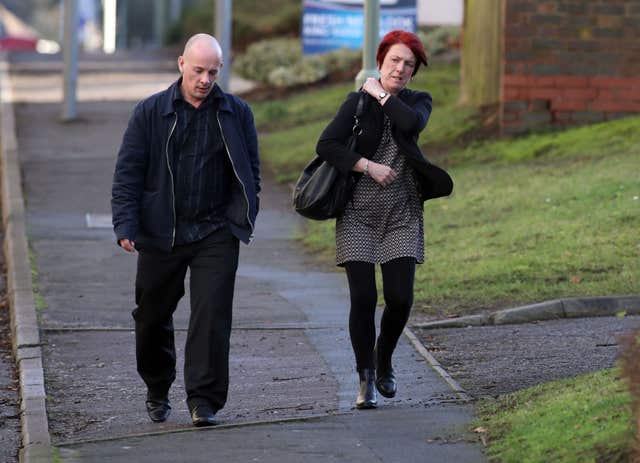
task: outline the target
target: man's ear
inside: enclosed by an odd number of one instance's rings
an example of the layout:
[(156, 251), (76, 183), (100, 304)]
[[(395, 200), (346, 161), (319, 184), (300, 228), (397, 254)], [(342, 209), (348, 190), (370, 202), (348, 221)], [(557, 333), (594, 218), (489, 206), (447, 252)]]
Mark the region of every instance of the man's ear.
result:
[(183, 56), (179, 56), (178, 59), (178, 68), (181, 75), (183, 72), (184, 63), (184, 59)]

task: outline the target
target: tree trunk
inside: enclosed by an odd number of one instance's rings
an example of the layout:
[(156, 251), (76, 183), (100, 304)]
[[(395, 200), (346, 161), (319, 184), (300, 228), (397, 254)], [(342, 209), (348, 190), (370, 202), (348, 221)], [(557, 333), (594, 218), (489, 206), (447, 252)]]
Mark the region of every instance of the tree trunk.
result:
[(502, 52), (502, 31), (503, 1), (509, 0), (465, 0), (461, 65), (461, 103), (477, 106), (499, 103), (500, 93), (501, 58)]

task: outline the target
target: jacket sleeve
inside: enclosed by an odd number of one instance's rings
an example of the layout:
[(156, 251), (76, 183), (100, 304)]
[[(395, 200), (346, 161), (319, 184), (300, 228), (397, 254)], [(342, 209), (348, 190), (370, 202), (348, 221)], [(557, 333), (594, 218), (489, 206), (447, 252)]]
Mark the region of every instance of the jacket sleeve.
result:
[(126, 239), (135, 240), (139, 227), (140, 203), (144, 187), (145, 172), (147, 167), (149, 144), (146, 135), (143, 104), (139, 103), (134, 110), (124, 134), (121, 146), (119, 150), (113, 179), (111, 204), (112, 208), (112, 218), (116, 240)]
[(255, 125), (254, 118), (251, 108), (245, 104), (245, 108), (243, 120), (243, 131), (244, 133), (250, 160), (251, 167), (255, 185), (255, 190), (257, 196), (260, 193), (261, 189), (261, 183), (260, 170), (259, 155), (257, 133)]
[(432, 99), (430, 94), (426, 92), (415, 92), (411, 99), (411, 103), (403, 101), (399, 96), (391, 95), (382, 108), (384, 112), (395, 126), (402, 132), (418, 135), (426, 126), (432, 110)]
[(352, 133), (352, 129), (354, 124), (354, 118), (359, 92), (352, 92), (348, 96), (339, 109), (335, 117), (324, 130), (320, 136), (316, 146), (316, 152), (318, 156), (330, 164), (336, 167), (341, 173), (347, 173), (352, 170), (353, 166), (362, 156), (356, 152), (348, 150), (346, 145), (348, 139)]

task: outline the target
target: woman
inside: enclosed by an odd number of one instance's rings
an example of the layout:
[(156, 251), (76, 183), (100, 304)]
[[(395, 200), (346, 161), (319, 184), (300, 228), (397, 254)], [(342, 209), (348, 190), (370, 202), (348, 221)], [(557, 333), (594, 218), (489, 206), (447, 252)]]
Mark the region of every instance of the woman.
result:
[[(416, 35), (405, 31), (395, 30), (385, 35), (378, 47), (377, 57), (380, 79), (368, 78), (361, 89), (365, 94), (365, 111), (358, 121), (363, 132), (358, 136), (356, 152), (347, 150), (346, 144), (352, 130), (359, 92), (350, 93), (334, 118), (321, 135), (316, 148), (319, 156), (345, 173), (353, 171), (358, 178), (351, 201), (336, 223), (336, 241), (337, 265), (345, 267), (350, 293), (349, 331), (360, 381), (360, 391), (356, 400), (356, 407), (361, 409), (377, 407), (377, 391), (385, 397), (394, 397), (398, 388), (392, 365), (392, 354), (408, 319), (413, 301), (414, 265), (424, 263), (423, 202), (427, 199), (449, 195), (454, 185), (447, 172), (426, 161), (417, 144), (419, 134), (426, 126), (432, 108), (432, 99), (428, 93), (406, 89), (407, 84), (427, 60), (422, 44)], [(377, 298), (374, 264), (381, 264), (385, 305), (379, 335), (376, 340), (375, 313)]]

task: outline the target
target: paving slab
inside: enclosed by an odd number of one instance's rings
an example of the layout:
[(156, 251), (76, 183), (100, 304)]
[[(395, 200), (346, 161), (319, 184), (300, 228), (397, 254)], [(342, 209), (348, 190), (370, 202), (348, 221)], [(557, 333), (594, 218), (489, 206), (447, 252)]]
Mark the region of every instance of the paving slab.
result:
[(460, 423), (471, 418), (462, 407), (409, 407), (405, 406), (368, 411), (363, 413), (337, 415), (302, 421), (293, 421), (250, 426), (208, 429), (172, 434), (169, 440), (166, 435), (149, 435), (109, 441), (102, 441), (62, 446), (58, 448), (59, 455), (68, 463), (109, 461), (115, 463), (135, 461), (140, 463), (167, 462), (207, 462), (214, 461), (279, 463), (283, 462), (418, 463), (440, 463), (448, 461), (459, 463), (482, 461), (483, 457), (479, 449), (467, 444), (475, 439), (460, 427)]
[[(133, 332), (77, 331), (72, 333), (49, 332), (44, 336), (47, 388), (51, 392), (47, 405), (54, 443), (103, 437), (120, 437), (135, 433), (187, 429), (192, 427), (185, 400), (182, 361), (177, 362), (177, 378), (171, 390), (172, 414), (167, 422), (160, 424), (150, 423), (144, 407), (145, 388), (136, 371)], [(231, 386), (227, 405), (219, 414), (220, 423), (239, 423), (275, 419), (281, 416), (298, 417), (337, 411), (337, 384), (322, 358), (305, 339), (304, 330), (234, 330), (231, 339), (230, 378)], [(184, 354), (185, 332), (178, 332), (176, 338), (176, 350), (180, 360)]]

